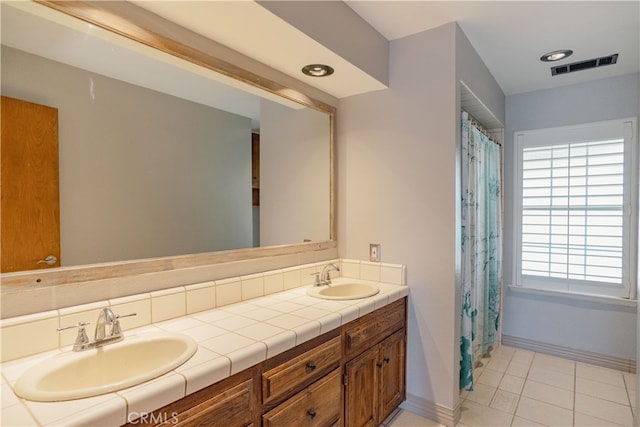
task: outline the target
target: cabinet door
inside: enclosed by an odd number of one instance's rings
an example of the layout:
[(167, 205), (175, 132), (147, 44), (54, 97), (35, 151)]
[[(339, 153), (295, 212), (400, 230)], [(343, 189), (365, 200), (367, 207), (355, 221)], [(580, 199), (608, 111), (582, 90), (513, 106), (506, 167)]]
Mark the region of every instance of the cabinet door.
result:
[(345, 369), (346, 380), (345, 395), (345, 423), (346, 427), (377, 427), (378, 403), (378, 396), (376, 392), (378, 388), (378, 377), (380, 369), (378, 366), (378, 355), (377, 346), (346, 364)]
[(379, 382), (380, 408), (380, 415), (379, 422), (383, 421), (405, 398), (405, 360), (406, 338), (404, 331), (398, 331), (380, 344), (381, 381)]

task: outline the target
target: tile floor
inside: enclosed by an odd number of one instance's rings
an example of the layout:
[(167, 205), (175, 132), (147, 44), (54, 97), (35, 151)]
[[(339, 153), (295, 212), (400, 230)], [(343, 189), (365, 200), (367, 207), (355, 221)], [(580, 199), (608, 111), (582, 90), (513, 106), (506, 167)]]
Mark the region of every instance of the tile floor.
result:
[[(474, 371), (475, 381), (474, 392), (462, 392), (462, 414), (458, 426), (607, 426), (632, 426), (636, 399), (636, 383), (635, 374), (595, 366), (543, 354), (502, 346), (493, 350), (491, 358), (483, 359), (483, 366)], [(404, 427), (437, 426), (438, 424), (402, 409), (385, 421), (384, 427)]]

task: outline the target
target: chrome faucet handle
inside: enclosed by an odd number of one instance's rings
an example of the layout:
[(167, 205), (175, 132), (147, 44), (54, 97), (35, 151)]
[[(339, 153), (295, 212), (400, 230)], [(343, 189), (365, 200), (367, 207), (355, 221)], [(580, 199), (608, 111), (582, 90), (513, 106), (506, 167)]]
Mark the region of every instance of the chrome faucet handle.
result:
[(80, 321), (75, 325), (68, 326), (56, 328), (58, 332), (74, 328), (78, 328), (78, 333), (74, 345), (73, 350), (78, 351), (82, 349), (90, 342), (86, 332), (85, 326), (91, 323), (89, 322)]
[(321, 273), (317, 272), (313, 273), (310, 273), (311, 276), (315, 276), (314, 282), (314, 286), (319, 286), (321, 285), (321, 281), (320, 276)]
[(120, 318), (136, 316), (138, 314), (136, 313), (131, 313), (129, 314), (124, 315), (116, 314), (115, 317), (115, 322), (113, 326), (112, 333), (113, 337), (114, 336), (122, 335), (122, 329), (121, 329), (119, 320)]
[(123, 315), (117, 314), (115, 315), (116, 319), (117, 320), (121, 318), (128, 317), (136, 316), (138, 314), (136, 313), (128, 313), (130, 314)]

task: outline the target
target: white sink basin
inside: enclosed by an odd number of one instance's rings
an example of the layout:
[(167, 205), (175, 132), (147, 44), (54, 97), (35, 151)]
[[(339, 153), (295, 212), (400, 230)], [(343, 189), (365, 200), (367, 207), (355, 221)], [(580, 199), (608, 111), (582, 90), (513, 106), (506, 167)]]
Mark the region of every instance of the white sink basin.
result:
[(197, 351), (197, 343), (191, 338), (182, 334), (158, 332), (127, 338), (118, 343), (79, 352), (67, 352), (43, 361), (24, 372), (18, 379), (14, 389), (16, 394), (26, 399), (37, 401), (60, 401), (88, 397), (115, 391), (144, 382), (164, 374), (186, 362)]
[(332, 300), (340, 300), (359, 299), (369, 297), (379, 293), (379, 289), (375, 284), (362, 282), (348, 281), (342, 281), (338, 282), (335, 282), (330, 285), (308, 287), (307, 294), (313, 297)]

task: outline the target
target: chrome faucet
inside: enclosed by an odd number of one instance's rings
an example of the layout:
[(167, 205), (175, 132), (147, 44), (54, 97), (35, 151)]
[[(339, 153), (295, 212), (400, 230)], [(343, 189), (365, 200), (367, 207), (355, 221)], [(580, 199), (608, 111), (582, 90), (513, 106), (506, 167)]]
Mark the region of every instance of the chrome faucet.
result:
[(320, 280), (318, 284), (316, 285), (330, 285), (331, 283), (330, 271), (340, 271), (340, 269), (337, 264), (333, 263), (329, 263), (323, 267), (322, 271), (320, 275)]
[[(122, 334), (119, 325), (118, 317), (114, 314), (112, 310), (108, 308), (104, 308), (100, 313), (97, 320), (94, 337), (95, 342), (98, 342), (106, 340), (112, 340), (118, 338), (122, 338)], [(116, 332), (116, 326), (118, 330)]]
[(119, 319), (125, 317), (135, 316), (136, 313), (124, 315), (114, 314), (110, 308), (103, 308), (100, 313), (97, 320), (94, 336), (94, 341), (89, 341), (84, 327), (90, 323), (82, 321), (75, 325), (65, 327), (57, 328), (58, 332), (72, 328), (78, 328), (78, 334), (73, 347), (73, 351), (81, 351), (121, 341), (124, 337), (120, 326)]

